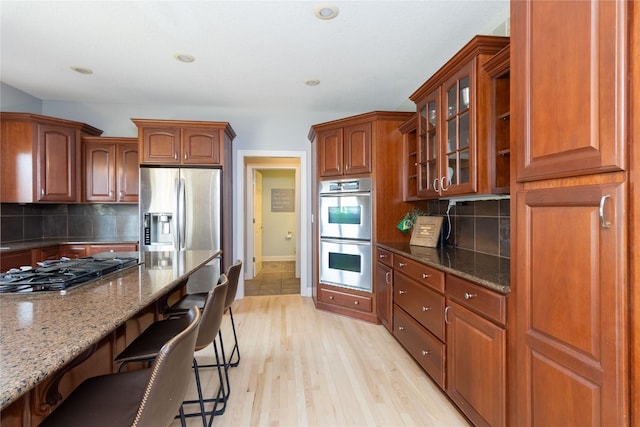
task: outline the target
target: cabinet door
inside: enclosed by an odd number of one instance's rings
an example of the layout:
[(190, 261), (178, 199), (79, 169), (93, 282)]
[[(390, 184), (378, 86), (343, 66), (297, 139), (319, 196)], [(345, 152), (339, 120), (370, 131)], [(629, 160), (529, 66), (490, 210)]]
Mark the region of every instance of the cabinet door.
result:
[(180, 129), (167, 127), (156, 128), (150, 127), (144, 127), (142, 130), (142, 163), (155, 164), (179, 164), (181, 160), (180, 155), (181, 150), (180, 143)]
[(61, 245), (59, 249), (59, 253), (60, 257), (65, 257), (75, 259), (87, 256), (87, 247), (84, 245), (67, 244), (69, 245)]
[(319, 175), (323, 177), (338, 176), (343, 175), (343, 135), (342, 128), (318, 133), (318, 147)]
[(117, 144), (117, 160), (118, 202), (138, 202), (139, 188), (139, 169), (138, 144)]
[(371, 123), (357, 124), (359, 125), (348, 126), (344, 128), (344, 143), (343, 147), (344, 151), (344, 174), (354, 174), (371, 173)]
[[(448, 300), (447, 305), (447, 393), (458, 406), (476, 426), (492, 426), (497, 427), (506, 425), (506, 330), (492, 323), (460, 305)], [(561, 424), (546, 424), (550, 426)]]
[(20, 250), (22, 251), (5, 252), (0, 254), (0, 272), (4, 272), (12, 268), (18, 268), (21, 266), (32, 266), (32, 257), (31, 250)]
[(386, 265), (376, 261), (375, 272), (375, 280), (376, 300), (377, 314), (379, 319), (386, 328), (391, 332), (393, 328), (392, 316), (393, 296), (393, 269)]
[(625, 169), (625, 106), (628, 101), (625, 92), (628, 56), (625, 52), (627, 33), (626, 10), (633, 2), (592, 0), (576, 2), (554, 1), (512, 1), (512, 48), (513, 110), (522, 113), (513, 116), (514, 139), (517, 143), (517, 181), (526, 181)]
[(79, 194), (78, 181), (79, 168), (76, 135), (75, 129), (58, 126), (37, 124), (37, 189), (37, 201), (56, 202), (77, 202)]
[(116, 166), (116, 147), (112, 144), (104, 144), (88, 142), (85, 145), (85, 200), (89, 202), (116, 202), (116, 182), (115, 178)]
[(201, 164), (208, 165), (213, 164), (217, 165), (221, 164), (221, 146), (220, 131), (216, 129), (187, 129), (182, 129), (182, 144), (183, 148), (182, 159), (182, 164)]
[(515, 295), (515, 358), (518, 377), (515, 381), (516, 426), (598, 425), (628, 425), (628, 332), (626, 263), (628, 258), (626, 245), (625, 200), (626, 186), (623, 182), (582, 186), (521, 191), (516, 194), (517, 218), (515, 268), (517, 285)]
[(441, 184), (439, 189), (441, 196), (474, 193), (477, 188), (477, 171), (476, 157), (474, 91), (475, 93), (473, 63), (470, 62), (444, 83), (442, 91), (443, 99), (441, 113), (443, 115), (442, 136), (440, 147), (440, 168)]
[(123, 243), (121, 244), (97, 244), (89, 245), (87, 248), (89, 255), (93, 255), (105, 252), (133, 252), (137, 251), (137, 243), (129, 244)]
[(417, 193), (420, 198), (438, 198), (442, 182), (440, 172), (440, 123), (441, 119), (440, 114), (440, 88), (430, 94), (417, 106), (419, 115), (418, 130), (418, 145), (417, 149), (418, 163), (418, 186)]

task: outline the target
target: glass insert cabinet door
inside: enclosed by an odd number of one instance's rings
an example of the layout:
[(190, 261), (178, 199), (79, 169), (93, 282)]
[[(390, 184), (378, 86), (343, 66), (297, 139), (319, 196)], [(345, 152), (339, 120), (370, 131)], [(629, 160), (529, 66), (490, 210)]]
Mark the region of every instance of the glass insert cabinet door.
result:
[(418, 131), (418, 195), (422, 197), (437, 196), (439, 192), (439, 182), (440, 178), (439, 163), (440, 156), (439, 141), (439, 108), (440, 90), (436, 90), (427, 97), (418, 107), (419, 114)]
[(444, 160), (442, 164), (441, 194), (449, 191), (456, 192), (474, 190), (475, 174), (472, 130), (473, 88), (471, 84), (471, 74), (469, 69), (462, 73), (459, 73), (445, 84), (445, 90), (443, 102), (445, 108), (443, 110), (444, 117), (442, 156)]

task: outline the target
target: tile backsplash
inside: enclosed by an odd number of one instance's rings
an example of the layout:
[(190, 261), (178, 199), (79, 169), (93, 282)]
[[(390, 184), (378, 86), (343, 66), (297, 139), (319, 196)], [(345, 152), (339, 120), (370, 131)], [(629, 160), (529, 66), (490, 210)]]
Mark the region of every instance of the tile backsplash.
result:
[[(506, 258), (510, 258), (510, 201), (507, 199), (496, 200), (457, 202), (455, 206), (452, 206), (449, 212), (451, 231), (447, 240), (447, 245)], [(444, 215), (443, 229), (448, 229), (448, 219), (446, 214), (448, 206), (448, 200), (435, 200), (427, 202), (427, 212), (432, 215)]]
[(0, 208), (0, 242), (4, 243), (46, 239), (83, 240), (112, 238), (126, 240), (135, 239), (138, 234), (138, 204), (132, 204), (25, 204), (1, 203)]

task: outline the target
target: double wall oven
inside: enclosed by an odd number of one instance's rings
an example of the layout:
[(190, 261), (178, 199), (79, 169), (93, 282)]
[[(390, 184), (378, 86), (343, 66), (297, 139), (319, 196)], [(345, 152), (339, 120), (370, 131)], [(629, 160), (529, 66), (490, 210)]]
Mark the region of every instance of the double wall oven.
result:
[(321, 181), (319, 190), (320, 198), (319, 204), (320, 234), (320, 282), (327, 284), (369, 292), (372, 292), (372, 202), (371, 197), (372, 183), (371, 178), (358, 178), (327, 181)]

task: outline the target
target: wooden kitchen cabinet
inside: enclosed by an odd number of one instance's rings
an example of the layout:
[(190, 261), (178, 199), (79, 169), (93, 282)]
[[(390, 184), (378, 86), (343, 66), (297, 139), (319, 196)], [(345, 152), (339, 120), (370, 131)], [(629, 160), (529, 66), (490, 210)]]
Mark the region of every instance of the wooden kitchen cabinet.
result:
[(418, 200), (418, 152), (417, 148), (418, 140), (417, 129), (418, 115), (417, 113), (399, 127), (401, 133), (403, 138), (403, 158), (404, 162), (403, 169), (403, 174), (405, 178), (403, 185), (403, 199), (410, 202)]
[[(603, 2), (594, 0), (574, 3), (523, 1), (511, 2), (511, 139), (515, 154), (511, 183), (512, 197), (512, 246), (516, 248), (512, 258), (512, 276), (514, 328), (509, 338), (513, 343), (510, 395), (511, 399), (510, 424), (522, 426), (573, 425), (636, 425), (637, 392), (629, 385), (635, 377), (629, 355), (635, 353), (629, 342), (638, 318), (630, 318), (630, 265), (634, 224), (637, 220), (637, 207), (631, 195), (633, 182), (626, 169), (636, 167), (629, 160), (629, 146), (638, 144), (627, 134), (636, 102), (638, 76), (629, 80), (629, 60), (638, 72), (636, 45), (630, 47), (630, 34), (637, 39), (638, 10), (632, 2)], [(636, 24), (629, 27), (633, 13)], [(634, 396), (636, 405), (630, 404), (629, 399)]]
[(134, 252), (138, 250), (138, 245), (134, 243), (121, 243), (117, 244), (93, 244), (87, 245), (87, 249), (88, 255), (94, 255), (99, 253), (108, 252)]
[(4, 252), (0, 254), (0, 272), (5, 272), (12, 268), (18, 268), (22, 266), (32, 266), (32, 259), (31, 250), (27, 249), (24, 250)]
[(481, 66), (509, 43), (509, 37), (487, 36), (476, 36), (455, 55), (414, 93), (409, 98), (416, 103), (419, 118), (417, 131), (418, 141), (417, 196), (424, 199), (475, 194), (487, 194), (496, 190), (493, 184), (495, 171), (493, 160), (488, 157), (493, 143), (491, 128), (491, 79)]
[(393, 253), (377, 246), (375, 249), (375, 276), (374, 274), (377, 315), (381, 323), (391, 332), (393, 331)]
[(2, 112), (0, 116), (1, 127), (0, 132), (1, 160), (1, 195), (3, 203), (34, 203), (39, 202), (74, 203), (81, 201), (81, 151), (80, 140), (83, 135), (100, 135), (103, 131), (82, 123), (27, 113), (14, 113)]
[(84, 200), (90, 202), (113, 203), (138, 202), (139, 184), (138, 145), (136, 138), (94, 137), (83, 137), (84, 157)]
[[(371, 242), (409, 241), (410, 235), (400, 232), (396, 227), (398, 221), (414, 207), (403, 199), (404, 177), (402, 167), (403, 138), (398, 128), (416, 113), (375, 111), (311, 126), (308, 137), (312, 144), (313, 171), (316, 182), (346, 179), (353, 177), (370, 177), (372, 182), (371, 200), (372, 220)], [(357, 291), (320, 282), (319, 221), (315, 221), (313, 236), (312, 294), (317, 308), (331, 311), (375, 323), (391, 321), (391, 314), (381, 306), (380, 318), (377, 305), (379, 297), (386, 304), (385, 293), (377, 295), (376, 283), (385, 284), (376, 279), (376, 262), (361, 267), (371, 269), (369, 275), (372, 279), (371, 292)], [(313, 192), (315, 217), (319, 219), (318, 184)]]
[(446, 391), (450, 397), (475, 426), (491, 426), (498, 427), (506, 425), (506, 392), (507, 388), (506, 375), (506, 296), (491, 291), (453, 275), (446, 275), (446, 301), (445, 318), (446, 323), (447, 379)]
[(139, 129), (140, 163), (154, 165), (181, 165), (230, 166), (230, 144), (236, 134), (227, 122), (189, 121), (132, 119)]
[(59, 249), (59, 253), (60, 257), (64, 257), (72, 259), (80, 258), (88, 256), (88, 251), (86, 245), (71, 244), (63, 244), (65, 245), (60, 245)]
[(333, 177), (345, 175), (367, 174), (371, 172), (371, 164), (372, 160), (371, 149), (371, 123), (365, 122), (326, 131), (318, 131), (318, 145), (319, 175), (323, 177)]
[(445, 367), (446, 353), (444, 315), (444, 280), (445, 276), (443, 272), (408, 258), (394, 254), (393, 261), (393, 301), (394, 305), (393, 314), (393, 334), (398, 340), (425, 370), (438, 385), (444, 389), (446, 376)]

